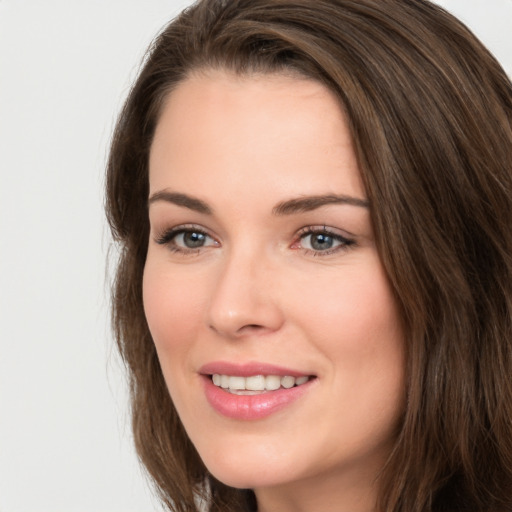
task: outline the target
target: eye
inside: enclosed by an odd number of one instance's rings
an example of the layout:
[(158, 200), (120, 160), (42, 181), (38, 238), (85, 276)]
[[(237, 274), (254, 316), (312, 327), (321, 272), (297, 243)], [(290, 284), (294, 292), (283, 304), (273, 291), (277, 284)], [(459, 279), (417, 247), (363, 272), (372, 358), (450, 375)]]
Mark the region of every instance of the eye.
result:
[(209, 240), (210, 237), (204, 233), (196, 231), (186, 231), (179, 233), (174, 236), (174, 242), (175, 244), (185, 248), (193, 249), (205, 246)]
[(213, 246), (217, 246), (218, 242), (201, 229), (193, 226), (189, 227), (179, 226), (178, 227), (167, 230), (155, 240), (158, 244), (167, 246), (172, 250), (176, 252), (181, 252), (185, 253), (190, 252), (194, 252), (204, 247)]
[(355, 243), (355, 241), (345, 237), (326, 228), (318, 228), (308, 227), (300, 233), (300, 248), (304, 249), (305, 251), (314, 253), (316, 255), (327, 255), (347, 248)]
[(326, 250), (331, 249), (339, 242), (332, 236), (326, 233), (314, 233), (306, 235), (302, 238), (302, 242), (303, 248), (310, 249), (317, 251), (322, 251)]

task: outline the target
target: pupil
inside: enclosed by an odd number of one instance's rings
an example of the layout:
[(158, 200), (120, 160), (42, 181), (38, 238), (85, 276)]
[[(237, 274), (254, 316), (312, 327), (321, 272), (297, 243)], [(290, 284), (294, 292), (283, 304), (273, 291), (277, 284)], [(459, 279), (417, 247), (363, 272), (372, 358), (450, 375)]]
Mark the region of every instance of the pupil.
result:
[(186, 232), (183, 236), (183, 240), (185, 245), (189, 248), (195, 248), (203, 246), (205, 239), (205, 235), (201, 233), (195, 232)]
[(312, 237), (311, 245), (313, 249), (318, 250), (323, 250), (331, 248), (333, 244), (333, 239), (331, 236), (323, 234), (317, 234)]

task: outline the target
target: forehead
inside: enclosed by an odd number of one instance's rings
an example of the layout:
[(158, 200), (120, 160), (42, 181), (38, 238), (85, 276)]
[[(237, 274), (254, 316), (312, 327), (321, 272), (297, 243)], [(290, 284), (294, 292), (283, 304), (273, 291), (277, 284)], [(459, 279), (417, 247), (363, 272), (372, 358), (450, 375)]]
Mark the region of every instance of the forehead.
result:
[(192, 188), (200, 193), (217, 188), (221, 182), (232, 194), (240, 195), (243, 188), (252, 187), (252, 192), (268, 194), (271, 190), (280, 190), (288, 195), (340, 193), (365, 197), (350, 133), (338, 100), (330, 90), (316, 81), (280, 74), (257, 74), (242, 76), (219, 70), (196, 73), (180, 83), (169, 95), (163, 107), (150, 152), (150, 193), (166, 188)]

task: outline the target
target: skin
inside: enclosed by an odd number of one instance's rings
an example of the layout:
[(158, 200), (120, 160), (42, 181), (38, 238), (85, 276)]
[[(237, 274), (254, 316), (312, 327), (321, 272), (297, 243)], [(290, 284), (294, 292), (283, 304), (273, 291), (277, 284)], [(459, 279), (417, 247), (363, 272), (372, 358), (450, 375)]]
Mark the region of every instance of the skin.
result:
[[(174, 89), (163, 108), (150, 153), (150, 235), (143, 287), (145, 312), (172, 399), (190, 438), (213, 476), (231, 486), (255, 489), (260, 511), (368, 512), (375, 510), (376, 477), (388, 454), (404, 407), (404, 341), (398, 311), (373, 238), (370, 212), (347, 125), (337, 100), (321, 83), (286, 75), (235, 76), (226, 71), (210, 70), (193, 74)], [(203, 364), (220, 360), (241, 363), (257, 361), (278, 365), (316, 376), (305, 395), (283, 409), (255, 422), (222, 417), (206, 400), (199, 369)], [(328, 204), (309, 210), (278, 215), (272, 210), (282, 202), (304, 196), (349, 195), (361, 204)], [(161, 240), (168, 230), (181, 226), (206, 233), (203, 246), (191, 250), (180, 235)], [(161, 198), (161, 191), (184, 194), (202, 200), (212, 212), (206, 213)], [(330, 250), (312, 244), (319, 236), (303, 234), (306, 227), (335, 233)]]

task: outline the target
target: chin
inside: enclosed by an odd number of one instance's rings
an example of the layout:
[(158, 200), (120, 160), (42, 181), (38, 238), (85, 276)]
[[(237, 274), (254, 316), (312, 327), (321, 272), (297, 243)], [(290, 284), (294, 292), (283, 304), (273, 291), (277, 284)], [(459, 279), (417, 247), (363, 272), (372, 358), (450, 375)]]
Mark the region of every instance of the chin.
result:
[(224, 464), (220, 465), (216, 464), (207, 467), (212, 475), (218, 480), (224, 484), (231, 487), (241, 489), (248, 489), (263, 488), (277, 486), (288, 483), (293, 479), (292, 475), (288, 474), (286, 476), (282, 475), (280, 471), (276, 471), (272, 468), (264, 468), (251, 466), (243, 468), (240, 467), (240, 461), (236, 464), (229, 466)]
[(270, 487), (290, 482), (300, 477), (300, 468), (295, 467), (292, 471), (293, 465), (280, 454), (264, 449), (260, 452), (233, 449), (229, 450), (224, 449), (220, 453), (208, 454), (201, 459), (211, 474), (218, 480), (228, 486), (241, 489), (251, 489), (263, 487)]

